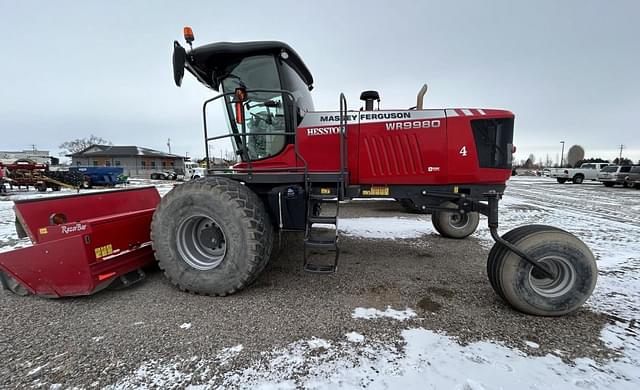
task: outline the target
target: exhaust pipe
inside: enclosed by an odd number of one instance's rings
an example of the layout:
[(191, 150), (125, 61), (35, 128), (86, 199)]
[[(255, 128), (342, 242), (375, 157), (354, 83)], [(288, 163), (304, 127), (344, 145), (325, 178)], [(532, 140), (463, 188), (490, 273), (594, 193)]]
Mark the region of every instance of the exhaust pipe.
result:
[(426, 85), (425, 83), (419, 91), (417, 96), (417, 100), (416, 109), (418, 110), (422, 110), (423, 108), (423, 103), (424, 97), (428, 89), (427, 83)]

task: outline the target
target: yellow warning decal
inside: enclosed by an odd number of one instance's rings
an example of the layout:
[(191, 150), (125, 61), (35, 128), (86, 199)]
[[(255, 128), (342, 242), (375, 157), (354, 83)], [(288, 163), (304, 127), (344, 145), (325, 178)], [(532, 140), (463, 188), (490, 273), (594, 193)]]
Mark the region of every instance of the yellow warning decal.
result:
[(385, 186), (372, 186), (370, 190), (362, 190), (362, 195), (365, 196), (389, 196), (389, 187)]
[(459, 188), (458, 186), (454, 186), (453, 189), (453, 193), (457, 193), (459, 192)]
[(113, 252), (112, 243), (107, 245), (95, 248), (95, 252), (96, 258), (101, 258), (112, 254)]
[(43, 235), (48, 234), (48, 229), (45, 227), (41, 227), (43, 228), (39, 228), (39, 234)]
[(321, 188), (320, 191), (321, 194), (324, 195), (331, 194), (331, 189), (329, 188)]

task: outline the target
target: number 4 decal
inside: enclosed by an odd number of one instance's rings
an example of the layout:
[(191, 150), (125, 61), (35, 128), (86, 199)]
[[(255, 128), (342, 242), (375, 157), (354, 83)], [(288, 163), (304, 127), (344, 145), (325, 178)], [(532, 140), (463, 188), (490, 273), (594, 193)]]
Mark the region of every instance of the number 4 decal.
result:
[(464, 146), (460, 149), (459, 153), (461, 156), (466, 157), (468, 154), (468, 150), (467, 152), (466, 146)]

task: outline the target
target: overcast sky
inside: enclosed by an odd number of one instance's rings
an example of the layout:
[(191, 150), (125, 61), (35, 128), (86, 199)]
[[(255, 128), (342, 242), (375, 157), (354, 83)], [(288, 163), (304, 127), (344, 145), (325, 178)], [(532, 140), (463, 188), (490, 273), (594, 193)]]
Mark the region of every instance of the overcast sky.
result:
[[(560, 151), (560, 141), (584, 146), (587, 157), (615, 158), (620, 144), (627, 146), (622, 155), (640, 160), (640, 128), (637, 115), (640, 104), (640, 1), (388, 1), (172, 1), (0, 1), (0, 34), (3, 38), (0, 62), (0, 150), (21, 150), (32, 146), (58, 153), (59, 143), (93, 133), (122, 145), (135, 144), (165, 151), (168, 137), (174, 153), (203, 156), (200, 103), (214, 94), (186, 74), (182, 89), (174, 86), (171, 67), (172, 41), (181, 38), (183, 25), (193, 26), (197, 45), (218, 41), (279, 40), (289, 43), (303, 58), (315, 78), (314, 98), (317, 109), (337, 109), (339, 92), (346, 92), (350, 108), (360, 108), (359, 92), (368, 88), (380, 91), (383, 108), (406, 108), (414, 105), (416, 92), (425, 81), (430, 86), (425, 105), (431, 108), (454, 107), (505, 108), (515, 112), (517, 158), (525, 158), (530, 153), (555, 160)], [(219, 106), (210, 119), (226, 132)]]

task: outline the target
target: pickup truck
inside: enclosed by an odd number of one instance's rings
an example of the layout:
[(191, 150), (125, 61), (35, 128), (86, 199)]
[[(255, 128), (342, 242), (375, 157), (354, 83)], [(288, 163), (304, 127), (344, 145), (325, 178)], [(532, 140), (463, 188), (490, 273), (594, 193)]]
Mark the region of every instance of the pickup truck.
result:
[(584, 163), (578, 168), (555, 168), (551, 169), (549, 176), (556, 179), (558, 183), (563, 184), (569, 181), (571, 181), (576, 184), (582, 184), (585, 180), (598, 181), (598, 174), (602, 168), (603, 168), (612, 164), (607, 163)]

